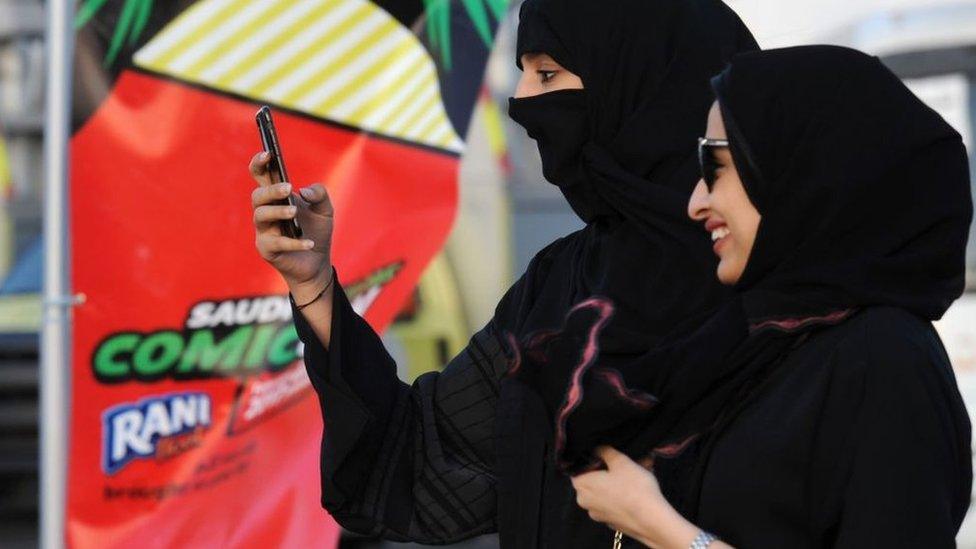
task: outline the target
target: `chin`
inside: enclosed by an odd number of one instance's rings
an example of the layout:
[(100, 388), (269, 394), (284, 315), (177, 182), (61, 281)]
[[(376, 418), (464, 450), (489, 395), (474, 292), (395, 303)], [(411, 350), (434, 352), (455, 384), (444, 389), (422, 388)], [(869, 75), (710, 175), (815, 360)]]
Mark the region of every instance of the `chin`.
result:
[(717, 271), (717, 277), (720, 283), (727, 286), (735, 285), (741, 277), (741, 269), (736, 269), (722, 261), (719, 265)]

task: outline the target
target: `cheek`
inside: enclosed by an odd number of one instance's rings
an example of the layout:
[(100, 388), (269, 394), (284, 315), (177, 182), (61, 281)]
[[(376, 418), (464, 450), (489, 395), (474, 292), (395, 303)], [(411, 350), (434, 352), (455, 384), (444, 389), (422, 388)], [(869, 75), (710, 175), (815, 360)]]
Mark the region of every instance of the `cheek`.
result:
[(750, 230), (747, 224), (739, 224), (739, 226), (732, 228), (734, 237), (732, 244), (729, 248), (729, 267), (738, 270), (742, 270), (747, 262), (752, 248), (755, 237), (755, 232)]
[(760, 215), (752, 208), (750, 203), (748, 210), (744, 211), (739, 222), (738, 232), (740, 245), (743, 249), (743, 253), (748, 257), (754, 245), (756, 238), (760, 221)]
[(729, 248), (729, 252), (720, 265), (719, 278), (724, 284), (734, 284), (738, 282), (747, 267), (755, 241), (760, 217), (753, 211), (744, 212), (737, 220), (734, 228), (730, 222), (730, 227), (733, 231), (734, 236), (732, 244)]
[(749, 248), (748, 252), (750, 252), (754, 246), (758, 231), (759, 224), (759, 220), (758, 215), (750, 224), (750, 230), (747, 244)]
[(720, 254), (720, 260), (717, 273), (719, 281), (729, 286), (737, 282), (745, 268), (749, 257), (756, 232), (756, 225), (752, 222), (748, 205), (742, 203), (740, 197), (728, 193), (721, 189), (711, 195), (711, 208), (725, 220), (731, 233), (731, 237)]
[(728, 224), (736, 245), (736, 252), (748, 255), (756, 238), (760, 217), (743, 191), (729, 196), (724, 196), (722, 202), (725, 206), (720, 213)]

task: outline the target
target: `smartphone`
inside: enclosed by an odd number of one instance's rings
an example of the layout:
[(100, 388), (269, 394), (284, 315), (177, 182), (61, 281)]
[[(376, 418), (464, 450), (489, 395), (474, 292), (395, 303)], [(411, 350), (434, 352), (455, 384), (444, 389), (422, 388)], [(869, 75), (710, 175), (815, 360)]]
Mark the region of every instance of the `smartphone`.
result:
[[(289, 181), (282, 155), (280, 143), (273, 121), (271, 110), (268, 106), (262, 106), (256, 114), (256, 121), (265, 152), (269, 153), (271, 158), (267, 166), (273, 184)], [(292, 238), (301, 238), (303, 233), (297, 219), (279, 221), (279, 225), (282, 235)], [(296, 206), (295, 195), (291, 195), (286, 199), (276, 201), (275, 204)]]

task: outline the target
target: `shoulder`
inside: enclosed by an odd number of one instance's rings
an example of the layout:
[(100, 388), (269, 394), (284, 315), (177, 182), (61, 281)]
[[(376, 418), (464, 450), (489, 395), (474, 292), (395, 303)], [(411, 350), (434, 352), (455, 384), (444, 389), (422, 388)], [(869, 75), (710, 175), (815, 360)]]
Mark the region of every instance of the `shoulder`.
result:
[(535, 255), (529, 263), (525, 271), (508, 290), (496, 306), (494, 321), (497, 325), (510, 327), (518, 325), (523, 312), (529, 308), (542, 288), (547, 282), (550, 273), (555, 269), (560, 272), (558, 265), (573, 261), (572, 254), (582, 239), (586, 228), (557, 239), (546, 246)]
[[(843, 376), (855, 376), (870, 384), (896, 388), (941, 387), (945, 390), (956, 385), (950, 362), (938, 335), (930, 322), (899, 308), (889, 307), (867, 307), (845, 322), (811, 338), (811, 344), (818, 340), (830, 346), (830, 368), (841, 369)], [(822, 347), (821, 352), (828, 350)]]
[(924, 319), (902, 309), (891, 307), (867, 307), (849, 320), (849, 336), (846, 341), (848, 347), (854, 346), (862, 352), (869, 363), (883, 362), (928, 361), (944, 358), (945, 353), (940, 340), (931, 323)]
[(543, 283), (553, 269), (573, 261), (573, 253), (584, 237), (585, 228), (557, 239), (540, 250), (531, 260), (516, 286), (527, 285), (534, 288)]
[(931, 331), (931, 323), (928, 321), (901, 308), (884, 306), (866, 307), (853, 316), (849, 321), (854, 325), (859, 327), (864, 333), (868, 337), (921, 336)]
[(914, 353), (930, 349), (933, 343), (938, 341), (931, 323), (904, 310), (893, 307), (869, 307), (859, 311), (842, 323), (819, 330), (812, 335), (809, 340), (833, 347), (838, 353), (865, 355), (874, 353), (903, 352)]
[(862, 310), (844, 323), (816, 333), (797, 349), (789, 372), (805, 384), (792, 385), (812, 392), (824, 418), (835, 418), (825, 423), (839, 436), (846, 437), (850, 428), (857, 428), (860, 437), (871, 430), (917, 436), (942, 439), (947, 436), (962, 441), (958, 448), (968, 448), (968, 416), (950, 363), (939, 338), (930, 322), (899, 309), (884, 307), (873, 307)]
[(568, 250), (575, 249), (575, 246), (585, 238), (586, 226), (565, 236), (556, 239), (541, 249), (534, 257), (530, 265), (551, 260)]

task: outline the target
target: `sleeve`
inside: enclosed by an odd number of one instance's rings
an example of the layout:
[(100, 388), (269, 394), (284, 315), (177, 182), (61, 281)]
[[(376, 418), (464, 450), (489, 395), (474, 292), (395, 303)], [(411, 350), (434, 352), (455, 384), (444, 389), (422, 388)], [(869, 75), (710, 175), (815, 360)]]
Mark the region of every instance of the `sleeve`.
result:
[(955, 547), (955, 537), (969, 504), (972, 475), (969, 420), (944, 350), (930, 325), (921, 328), (917, 322), (908, 331), (901, 326), (885, 326), (886, 318), (878, 318), (866, 331), (863, 342), (865, 378), (859, 390), (864, 397), (854, 415), (848, 456), (837, 458), (851, 464), (840, 496), (842, 502), (835, 546), (839, 548), (884, 547), (890, 548)]
[(334, 304), (330, 350), (324, 348), (299, 311), (293, 311), (297, 331), (305, 346), (306, 370), (319, 399), (324, 426), (320, 457), (322, 504), (342, 526), (352, 531), (394, 540), (427, 543), (449, 543), (496, 530), (496, 517), (493, 437), (495, 411), (501, 379), (509, 367), (493, 322), (474, 335), (467, 347), (440, 372), (423, 375), (411, 386), (402, 383), (396, 375), (396, 365), (371, 327), (354, 312), (345, 294), (337, 284)]

